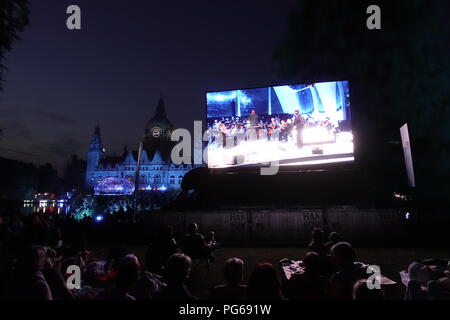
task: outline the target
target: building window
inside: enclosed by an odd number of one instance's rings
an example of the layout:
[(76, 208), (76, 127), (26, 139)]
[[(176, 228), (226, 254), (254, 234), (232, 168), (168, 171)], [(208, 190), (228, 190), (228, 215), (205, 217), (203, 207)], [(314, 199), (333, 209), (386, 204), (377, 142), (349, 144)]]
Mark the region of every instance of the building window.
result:
[(169, 179), (169, 184), (175, 184), (175, 176), (171, 175)]
[(154, 184), (161, 184), (161, 176), (159, 175), (155, 175), (154, 178)]
[(140, 178), (140, 183), (147, 183), (147, 177), (145, 175), (141, 175)]
[(178, 184), (180, 185), (182, 181), (183, 177), (184, 176), (179, 176), (178, 179)]
[(131, 182), (133, 181), (133, 176), (131, 175), (127, 175), (125, 179)]

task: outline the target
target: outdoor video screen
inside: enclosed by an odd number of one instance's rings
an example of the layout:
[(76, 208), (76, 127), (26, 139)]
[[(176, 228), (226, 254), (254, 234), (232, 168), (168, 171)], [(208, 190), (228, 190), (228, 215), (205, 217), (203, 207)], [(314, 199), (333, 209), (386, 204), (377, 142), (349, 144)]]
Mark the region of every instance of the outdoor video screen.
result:
[(329, 82), (295, 85), (289, 85), (215, 92), (207, 92), (207, 100), (208, 160), (208, 168), (224, 168), (238, 166), (262, 165), (278, 160), (280, 165), (306, 165), (336, 162), (350, 162), (354, 160), (354, 150), (350, 108), (350, 98), (348, 81)]

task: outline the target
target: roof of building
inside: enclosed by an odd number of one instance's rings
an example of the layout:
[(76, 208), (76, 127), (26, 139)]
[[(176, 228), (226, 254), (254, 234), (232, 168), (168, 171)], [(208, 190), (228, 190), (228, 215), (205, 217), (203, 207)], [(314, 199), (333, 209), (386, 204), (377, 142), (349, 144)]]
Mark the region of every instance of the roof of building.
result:
[(109, 166), (114, 167), (117, 165), (122, 163), (124, 159), (124, 157), (122, 156), (113, 155), (111, 156), (107, 156), (103, 157), (100, 161), (100, 165), (104, 166), (105, 167)]

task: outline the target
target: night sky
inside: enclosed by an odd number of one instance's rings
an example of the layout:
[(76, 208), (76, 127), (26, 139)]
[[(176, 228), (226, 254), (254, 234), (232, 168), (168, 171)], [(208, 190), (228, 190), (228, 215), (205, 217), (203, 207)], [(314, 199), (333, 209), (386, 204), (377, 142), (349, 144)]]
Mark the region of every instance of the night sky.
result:
[[(98, 119), (102, 132), (102, 137), (108, 154), (121, 153), (125, 144), (135, 149), (147, 121), (152, 117), (161, 91), (169, 118), (175, 126), (191, 129), (195, 120), (205, 120), (205, 91), (262, 86), (280, 81), (272, 71), (272, 53), (287, 28), (290, 9), (294, 7), (296, 1), (261, 1), (257, 0), (231, 1), (194, 0), (190, 1), (164, 1), (132, 0), (128, 1), (94, 0), (31, 0), (31, 22), (21, 35), (22, 41), (16, 43), (6, 63), (4, 91), (0, 100), (0, 127), (4, 134), (0, 147), (0, 156), (41, 164), (49, 161), (60, 170), (73, 152), (85, 158), (88, 143)], [(82, 30), (72, 32), (66, 28), (66, 8), (72, 4), (80, 5), (82, 12)]]

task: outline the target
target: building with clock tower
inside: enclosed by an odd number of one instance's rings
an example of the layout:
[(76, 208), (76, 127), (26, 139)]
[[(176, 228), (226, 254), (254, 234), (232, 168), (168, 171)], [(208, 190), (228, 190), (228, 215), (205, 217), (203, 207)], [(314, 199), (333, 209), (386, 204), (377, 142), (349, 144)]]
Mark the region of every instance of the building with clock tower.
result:
[[(172, 123), (168, 120), (162, 96), (158, 102), (154, 115), (146, 124), (143, 137), (143, 150), (141, 156), (141, 164), (139, 170), (139, 189), (145, 191), (159, 190), (180, 189), (182, 179), (186, 173), (196, 166), (189, 164), (176, 165), (171, 162), (170, 155), (172, 148), (176, 143), (171, 140), (171, 135), (174, 129)], [(85, 177), (86, 187), (98, 195), (115, 195), (130, 194), (134, 189), (138, 158), (138, 150), (129, 150), (126, 146), (122, 155), (118, 156), (106, 156), (101, 137), (100, 128), (97, 124), (89, 145), (87, 155), (87, 168)]]
[(144, 133), (143, 144), (143, 149), (146, 151), (147, 155), (153, 156), (156, 151), (159, 151), (161, 155), (164, 160), (169, 160), (172, 148), (175, 144), (175, 142), (171, 141), (171, 135), (174, 129), (172, 123), (168, 120), (163, 100), (161, 96), (158, 102), (154, 116), (147, 122)]

